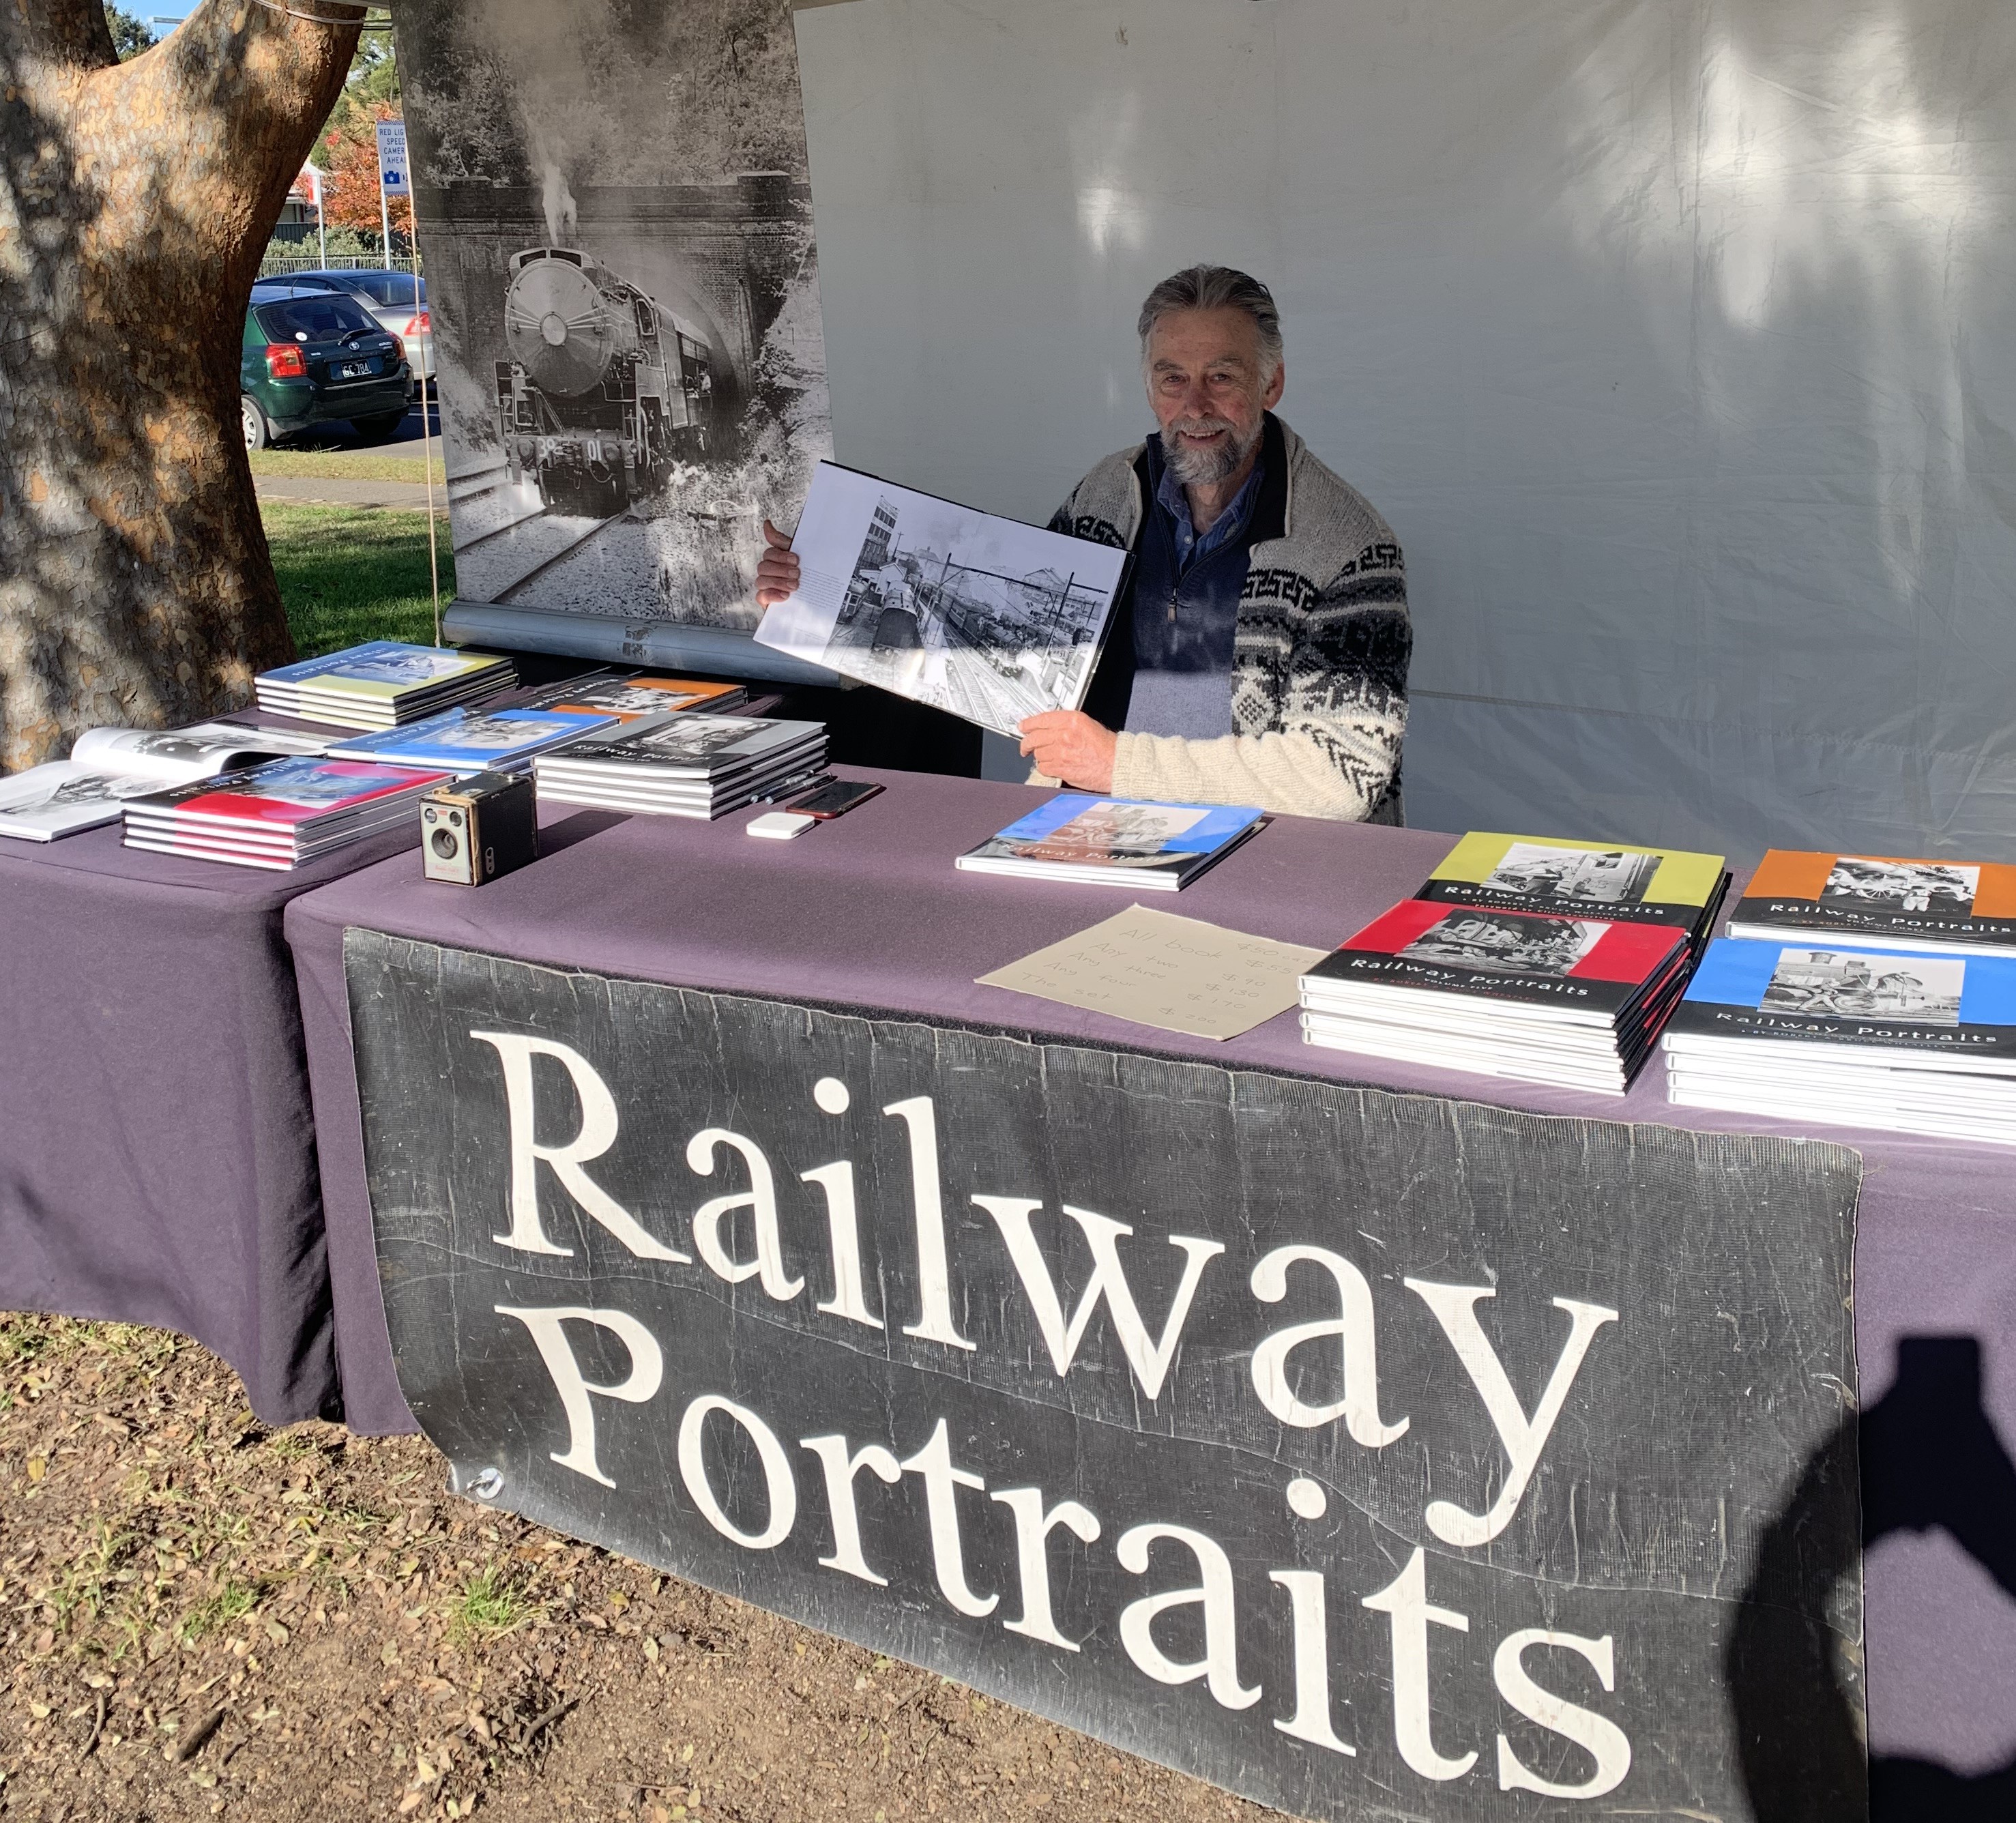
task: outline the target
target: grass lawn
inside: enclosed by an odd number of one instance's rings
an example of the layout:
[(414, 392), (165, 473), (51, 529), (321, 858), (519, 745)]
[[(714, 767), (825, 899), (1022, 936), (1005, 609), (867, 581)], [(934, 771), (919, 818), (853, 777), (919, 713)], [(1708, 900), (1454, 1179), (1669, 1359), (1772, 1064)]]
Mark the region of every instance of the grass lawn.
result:
[[(265, 503), (261, 511), (283, 601), (301, 656), (314, 656), (372, 639), (393, 639), (427, 645), (434, 643), (427, 518), (423, 512), (401, 509)], [(441, 596), (445, 604), (452, 598), (455, 579), (445, 517), (437, 525)]]
[[(265, 476), (322, 479), (398, 480), (422, 483), (427, 479), (417, 442), (394, 445), (398, 450), (412, 449), (411, 455), (367, 451), (272, 449), (247, 452), (254, 476)], [(437, 485), (445, 485), (445, 461), (437, 438), (431, 466)]]

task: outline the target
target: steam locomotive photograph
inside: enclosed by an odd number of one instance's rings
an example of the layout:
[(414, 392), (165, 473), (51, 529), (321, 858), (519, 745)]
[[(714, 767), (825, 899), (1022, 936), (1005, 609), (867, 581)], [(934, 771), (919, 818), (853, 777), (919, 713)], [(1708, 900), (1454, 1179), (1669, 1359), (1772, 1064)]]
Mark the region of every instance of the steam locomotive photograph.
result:
[(704, 460), (734, 387), (733, 376), (704, 325), (671, 310), (578, 250), (539, 247), (513, 255), (503, 318), (509, 358), (495, 362), (499, 432), (511, 484), (533, 481), (546, 509), (603, 519), (624, 510), (639, 492), (652, 492), (671, 460)]
[(626, 642), (639, 621), (673, 621), (747, 634), (759, 620), (753, 584), (764, 518), (794, 521), (814, 465), (831, 449), (811, 193), (790, 10), (776, 0), (579, 0), (562, 9), (538, 0), (410, 0), (395, 15), (419, 240), (428, 284), (455, 564), (455, 609), (510, 608), (518, 632), (596, 656), (614, 620)]

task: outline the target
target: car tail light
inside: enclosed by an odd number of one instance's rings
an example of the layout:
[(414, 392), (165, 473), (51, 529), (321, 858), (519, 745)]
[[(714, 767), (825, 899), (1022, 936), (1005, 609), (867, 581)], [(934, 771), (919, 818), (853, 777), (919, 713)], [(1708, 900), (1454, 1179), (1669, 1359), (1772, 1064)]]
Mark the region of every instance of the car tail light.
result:
[(288, 342), (268, 345), (264, 351), (270, 376), (274, 378), (305, 377), (307, 371), (303, 351), (297, 345)]
[(404, 361), (406, 358), (406, 351), (403, 343), (398, 336), (394, 335), (391, 337), (394, 344), (394, 351), (395, 360)]
[(429, 312), (423, 310), (409, 321), (405, 329), (405, 334), (408, 337), (427, 334), (430, 331), (430, 315)]

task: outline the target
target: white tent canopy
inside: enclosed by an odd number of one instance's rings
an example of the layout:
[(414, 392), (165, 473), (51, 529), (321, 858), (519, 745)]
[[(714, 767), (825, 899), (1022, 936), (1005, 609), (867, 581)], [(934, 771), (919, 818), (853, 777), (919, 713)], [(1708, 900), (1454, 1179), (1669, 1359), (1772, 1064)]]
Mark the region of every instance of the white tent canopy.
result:
[(1080, 471), (1145, 428), (1131, 322), (1141, 295), (1165, 271), (1204, 258), (1247, 267), (1276, 288), (1288, 334), (1287, 420), (1392, 520), (1406, 549), (1416, 625), (1413, 715), (1406, 762), (1409, 821), (1719, 845), (1746, 857), (1770, 845), (2016, 856), (2016, 9), (1985, 0), (852, 0), (798, 14), (837, 440), (841, 459), (1025, 518), (1047, 514)]

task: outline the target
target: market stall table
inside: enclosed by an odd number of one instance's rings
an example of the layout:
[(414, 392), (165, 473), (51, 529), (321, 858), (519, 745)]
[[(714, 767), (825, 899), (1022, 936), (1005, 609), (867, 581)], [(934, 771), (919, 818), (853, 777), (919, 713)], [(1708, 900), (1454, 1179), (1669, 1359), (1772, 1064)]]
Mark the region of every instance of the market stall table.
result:
[[(974, 977), (1098, 921), (1129, 902), (1125, 892), (999, 879), (956, 871), (952, 859), (1039, 800), (1020, 786), (860, 771), (890, 789), (844, 819), (788, 845), (750, 841), (740, 814), (710, 824), (556, 809), (547, 815), (548, 856), (535, 866), (477, 892), (427, 884), (409, 857), (363, 870), (293, 901), (285, 921), (299, 976), (319, 1141), (346, 1411), (357, 1428), (394, 1431), (411, 1425), (394, 1374), (377, 1278), (347, 1011), (342, 938), (351, 926), (589, 973), (1205, 1059), (1229, 1067), (1315, 1075), (1524, 1110), (1706, 1131), (1787, 1134), (1784, 1124), (1669, 1106), (1657, 1061), (1626, 1098), (1603, 1097), (1350, 1056), (1303, 1045), (1292, 1013), (1223, 1045), (1152, 1030), (974, 983)], [(2016, 1522), (2016, 1349), (2001, 1346), (2016, 1326), (2016, 1161), (2000, 1149), (1846, 1129), (1814, 1130), (1863, 1153), (1856, 1313), (1862, 1378), (1870, 1741), (1893, 1803), (1930, 1802), (2016, 1757), (2016, 1568), (2004, 1540)], [(1431, 830), (1345, 827), (1283, 817), (1168, 907), (1261, 936), (1329, 946), (1417, 887), (1453, 838)]]
[(150, 1324), (189, 1335), (222, 1356), (242, 1377), (255, 1414), (272, 1425), (340, 1414), (318, 1174), (292, 961), (281, 931), (283, 908), (295, 896), (412, 845), (404, 827), (287, 874), (128, 849), (117, 823), (45, 844), (0, 843), (0, 1309)]

